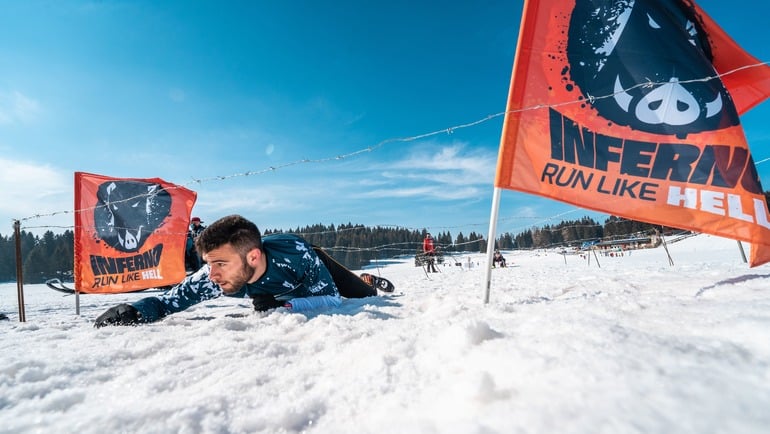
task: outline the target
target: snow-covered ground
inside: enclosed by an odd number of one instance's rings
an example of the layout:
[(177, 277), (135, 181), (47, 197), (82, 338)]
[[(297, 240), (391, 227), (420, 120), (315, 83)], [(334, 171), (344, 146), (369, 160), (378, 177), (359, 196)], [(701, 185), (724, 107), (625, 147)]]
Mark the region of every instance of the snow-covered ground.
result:
[(770, 265), (750, 269), (743, 263), (736, 241), (701, 235), (669, 245), (673, 267), (662, 248), (633, 252), (620, 257), (585, 258), (538, 252), (505, 252), (511, 267), (493, 270), (490, 304), (484, 305), (484, 255), (459, 255), (456, 262), (475, 264), (471, 269), (448, 264), (429, 276), (410, 259), (378, 269), (398, 286), (396, 295), (345, 301), (339, 309), (315, 314), (253, 313), (249, 301), (225, 298), (204, 303), (151, 326), (92, 328), (92, 322), (106, 307), (153, 294), (81, 295), (81, 316), (75, 315), (75, 299), (36, 284), (24, 287), (27, 322), (18, 323), (16, 283), (0, 284), (0, 311), (11, 318), (0, 322), (0, 433), (54, 432), (235, 433), (751, 433), (769, 432), (770, 416)]

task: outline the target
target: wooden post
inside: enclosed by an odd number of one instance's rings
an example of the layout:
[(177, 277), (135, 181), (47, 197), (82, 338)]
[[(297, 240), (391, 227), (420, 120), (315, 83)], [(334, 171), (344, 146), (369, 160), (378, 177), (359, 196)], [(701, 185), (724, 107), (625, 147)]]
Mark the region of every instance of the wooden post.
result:
[(16, 263), (17, 285), (17, 294), (19, 309), (19, 322), (26, 322), (25, 310), (24, 303), (22, 261), (21, 247), (20, 224), (19, 220), (15, 220), (14, 223), (15, 245), (16, 249)]

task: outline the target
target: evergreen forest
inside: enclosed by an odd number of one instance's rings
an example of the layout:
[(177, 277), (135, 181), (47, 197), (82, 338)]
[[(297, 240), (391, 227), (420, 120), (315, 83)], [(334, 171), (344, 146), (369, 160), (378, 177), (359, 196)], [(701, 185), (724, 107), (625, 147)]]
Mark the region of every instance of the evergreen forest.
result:
[[(350, 269), (360, 269), (372, 262), (396, 257), (413, 256), (421, 252), (423, 240), (428, 231), (393, 227), (370, 227), (348, 223), (337, 226), (318, 224), (290, 230), (273, 229), (265, 231), (263, 235), (278, 233), (294, 233), (300, 235), (312, 244), (322, 247), (341, 263)], [(502, 233), (496, 241), (496, 249), (531, 249), (561, 246), (579, 246), (582, 242), (625, 237), (635, 234), (648, 234), (656, 229), (665, 232), (666, 228), (612, 216), (602, 224), (588, 217), (577, 220), (563, 221), (558, 224), (532, 228), (517, 234)], [(70, 229), (58, 235), (49, 230), (40, 237), (22, 230), (20, 234), (21, 265), (24, 282), (30, 284), (42, 283), (51, 278), (59, 278), (65, 281), (71, 280), (73, 275), (74, 233)], [(486, 252), (485, 234), (473, 232), (466, 234), (460, 232), (454, 236), (448, 231), (432, 233), (441, 253), (450, 255), (461, 252)], [(0, 282), (16, 281), (16, 244), (14, 236), (0, 236)]]

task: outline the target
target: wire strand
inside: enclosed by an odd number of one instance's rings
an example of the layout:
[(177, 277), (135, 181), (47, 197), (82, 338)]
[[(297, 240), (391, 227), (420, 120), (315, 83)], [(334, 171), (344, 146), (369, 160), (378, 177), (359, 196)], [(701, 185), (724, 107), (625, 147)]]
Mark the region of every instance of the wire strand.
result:
[[(163, 188), (168, 190), (219, 181), (223, 181), (239, 177), (256, 176), (303, 164), (318, 164), (344, 160), (375, 151), (391, 143), (402, 142), (406, 143), (442, 134), (451, 134), (455, 131), (476, 126), (505, 115), (546, 108), (554, 108), (574, 104), (581, 104), (586, 101), (581, 98), (554, 104), (541, 104), (492, 114), (477, 120), (434, 131), (407, 137), (398, 137), (385, 139), (374, 145), (344, 154), (315, 159), (305, 158), (261, 169), (197, 179), (185, 183)], [(680, 83), (705, 82), (717, 79), (752, 68), (767, 66), (770, 62), (760, 62), (755, 64), (741, 66), (720, 74), (694, 79), (680, 81)], [(611, 98), (619, 94), (641, 87), (647, 88), (667, 84), (668, 82), (653, 82), (649, 80), (609, 94), (600, 96), (585, 95), (591, 102), (600, 99)], [(74, 210), (65, 210), (27, 216), (14, 221), (25, 222), (30, 220), (60, 215), (92, 211), (106, 205), (97, 205), (93, 207)], [(553, 216), (533, 218), (545, 221), (552, 220), (564, 215), (581, 210), (580, 208), (576, 208)], [(143, 197), (157, 194), (160, 192), (155, 192), (136, 196), (113, 203), (119, 203), (134, 200)], [(39, 228), (67, 228), (63, 226), (25, 226), (24, 229)], [(755, 162), (755, 166), (770, 160), (770, 157)], [(486, 226), (487, 223), (474, 223), (466, 226)], [(380, 225), (384, 226), (395, 226), (393, 225)]]

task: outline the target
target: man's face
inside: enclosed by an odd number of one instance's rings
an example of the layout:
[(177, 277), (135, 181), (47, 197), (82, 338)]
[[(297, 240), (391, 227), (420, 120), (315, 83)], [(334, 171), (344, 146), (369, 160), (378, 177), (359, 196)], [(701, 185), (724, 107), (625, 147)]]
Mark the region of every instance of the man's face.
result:
[(238, 292), (245, 284), (256, 279), (264, 272), (264, 268), (259, 260), (262, 256), (262, 251), (255, 249), (248, 253), (246, 258), (243, 257), (228, 243), (203, 255), (203, 259), (210, 265), (210, 279), (215, 283), (220, 286), (225, 294), (230, 294)]

